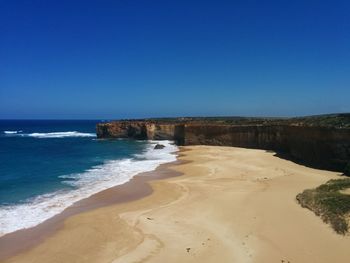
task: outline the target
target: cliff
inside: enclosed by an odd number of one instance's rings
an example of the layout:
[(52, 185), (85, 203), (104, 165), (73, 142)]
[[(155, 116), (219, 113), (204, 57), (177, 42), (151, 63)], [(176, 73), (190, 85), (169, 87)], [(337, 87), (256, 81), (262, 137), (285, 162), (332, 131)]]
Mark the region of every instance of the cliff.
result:
[(147, 121), (139, 120), (141, 121), (117, 121), (97, 124), (96, 131), (98, 138), (131, 138), (135, 139), (164, 140), (173, 140), (177, 143), (182, 145), (183, 143), (184, 134), (181, 132), (183, 129), (183, 124), (170, 123)]
[(287, 157), (314, 167), (342, 171), (350, 161), (350, 114), (331, 115), (284, 119), (264, 118), (241, 118), (237, 117), (225, 118), (199, 118), (155, 119), (128, 121), (117, 121), (97, 124), (97, 138), (125, 138), (167, 140), (173, 140), (179, 145), (218, 145), (262, 149), (275, 151), (281, 156)]

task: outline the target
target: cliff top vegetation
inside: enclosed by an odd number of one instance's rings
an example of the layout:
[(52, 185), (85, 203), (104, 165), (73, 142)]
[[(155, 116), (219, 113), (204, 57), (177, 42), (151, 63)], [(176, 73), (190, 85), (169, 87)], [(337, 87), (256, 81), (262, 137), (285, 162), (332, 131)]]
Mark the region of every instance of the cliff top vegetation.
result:
[(145, 121), (149, 122), (172, 123), (183, 123), (204, 124), (227, 125), (282, 125), (305, 126), (322, 127), (345, 128), (350, 128), (350, 113), (340, 113), (338, 114), (317, 115), (311, 116), (282, 118), (276, 117), (242, 117), (236, 116), (228, 117), (185, 117), (163, 118), (132, 119), (119, 120), (122, 121)]

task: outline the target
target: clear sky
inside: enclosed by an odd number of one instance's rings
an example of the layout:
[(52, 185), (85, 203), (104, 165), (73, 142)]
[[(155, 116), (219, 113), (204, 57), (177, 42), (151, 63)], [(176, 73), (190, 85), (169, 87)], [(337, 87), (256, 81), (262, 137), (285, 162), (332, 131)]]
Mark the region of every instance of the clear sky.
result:
[(287, 1), (281, 0), (271, 1), (251, 0), (233, 1), (165, 1), (139, 0), (88, 1), (61, 0), (57, 1), (3, 0), (0, 4), (0, 118), (85, 118), (128, 118), (143, 117), (236, 115), (251, 116), (291, 116), (350, 111), (350, 1)]

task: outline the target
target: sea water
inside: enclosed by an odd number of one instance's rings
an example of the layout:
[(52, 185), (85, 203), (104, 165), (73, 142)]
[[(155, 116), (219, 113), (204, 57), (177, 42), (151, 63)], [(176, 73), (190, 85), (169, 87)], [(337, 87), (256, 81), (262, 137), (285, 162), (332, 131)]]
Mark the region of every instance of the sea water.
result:
[(161, 141), (165, 148), (154, 150), (156, 141), (140, 141), (123, 139), (109, 140), (101, 140), (96, 138), (95, 131), (96, 121), (75, 121), (19, 120), (0, 120), (0, 236), (20, 229), (32, 227), (61, 212), (66, 208), (76, 202), (108, 188), (125, 183), (140, 172), (152, 171), (161, 164), (176, 160), (175, 153), (178, 148), (169, 141)]

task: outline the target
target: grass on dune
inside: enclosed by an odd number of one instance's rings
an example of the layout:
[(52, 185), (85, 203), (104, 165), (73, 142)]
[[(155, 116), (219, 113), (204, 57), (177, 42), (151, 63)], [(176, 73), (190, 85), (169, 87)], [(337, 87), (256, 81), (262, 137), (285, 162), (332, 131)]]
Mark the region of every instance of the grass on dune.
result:
[(350, 214), (350, 194), (340, 192), (343, 190), (350, 188), (350, 178), (345, 178), (343, 179), (334, 179), (327, 182), (314, 189), (308, 189), (297, 195), (296, 198), (301, 205), (301, 206), (309, 209), (315, 213), (316, 215), (321, 217), (323, 221), (331, 225), (334, 230), (339, 234), (346, 234), (348, 231), (348, 218)]

